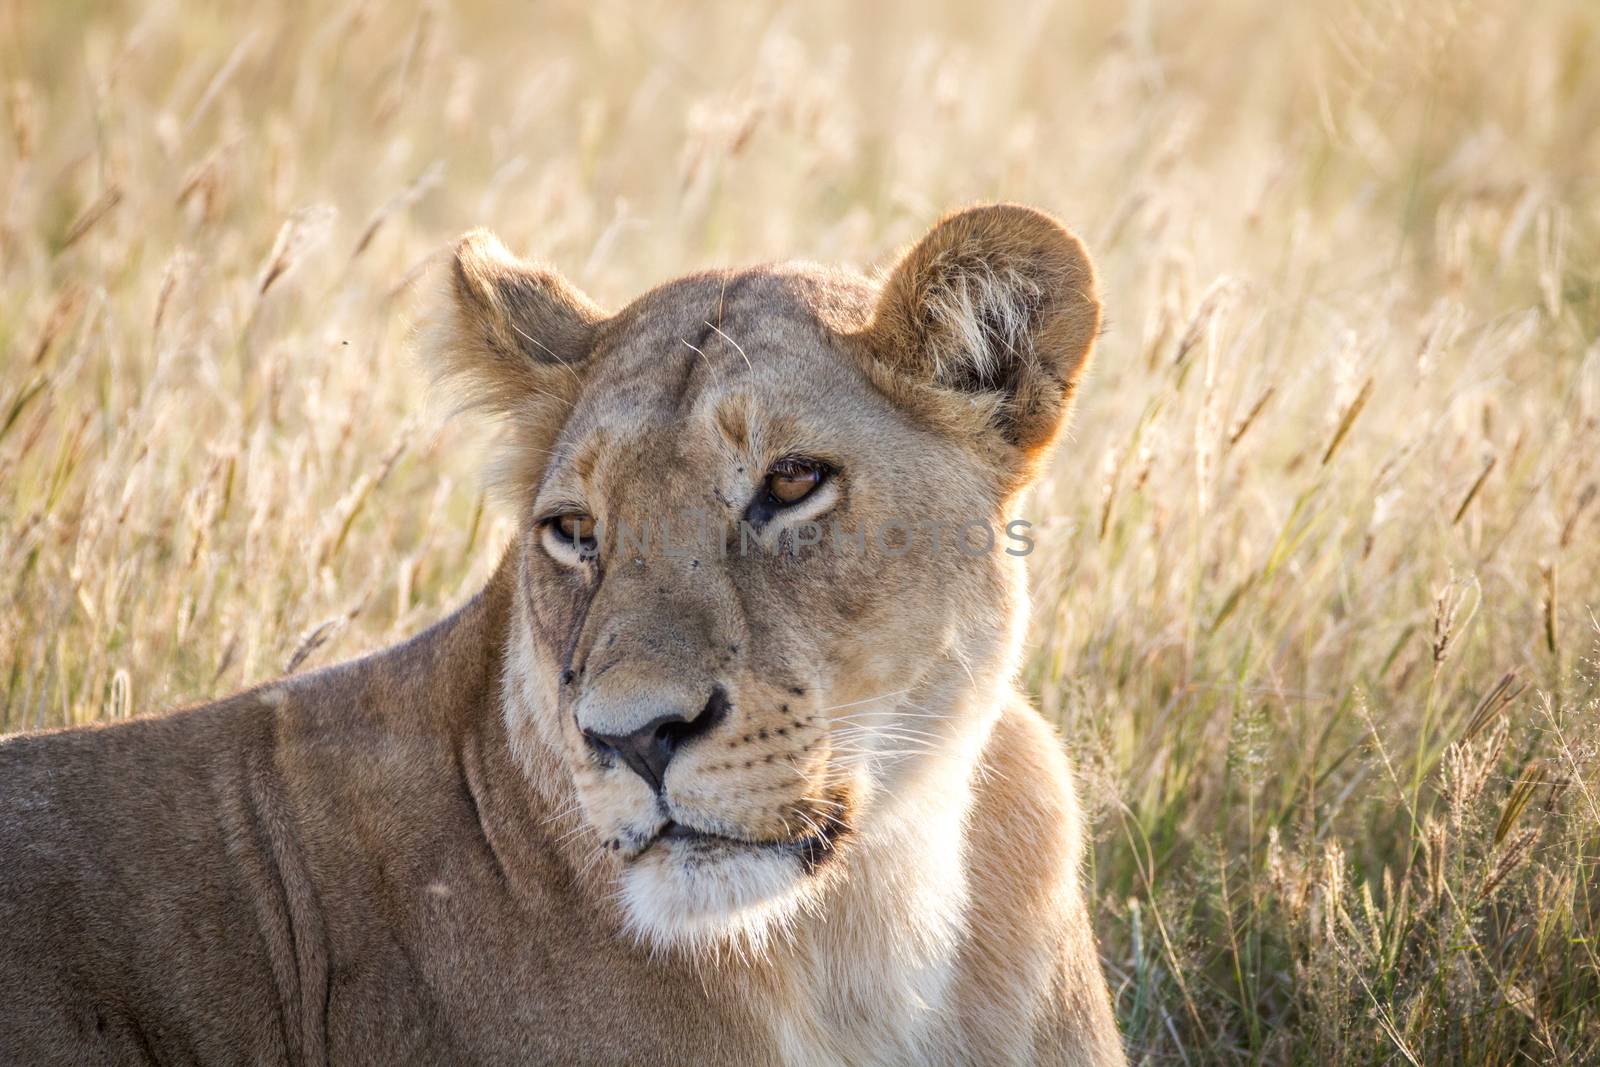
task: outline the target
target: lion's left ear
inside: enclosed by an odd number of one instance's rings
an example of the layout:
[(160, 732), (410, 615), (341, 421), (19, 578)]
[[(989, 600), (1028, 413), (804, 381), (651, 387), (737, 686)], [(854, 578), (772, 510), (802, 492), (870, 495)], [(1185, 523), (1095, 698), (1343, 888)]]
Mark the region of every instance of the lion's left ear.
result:
[(536, 484), (552, 443), (577, 397), (604, 313), (585, 295), (553, 269), (517, 258), (487, 230), (474, 230), (457, 241), (443, 294), (420, 329), (420, 348), (436, 378), (452, 389), (465, 406), (501, 419), (509, 432), (490, 470), (489, 482), (511, 497)]
[(493, 234), (481, 229), (466, 233), (457, 243), (448, 274), (447, 291), (429, 323), (422, 343), (436, 373), (462, 389), (474, 404), (501, 414), (513, 414), (532, 396), (549, 391), (552, 382), (575, 377), (573, 369), (586, 362), (596, 328), (606, 316), (590, 299), (554, 270), (513, 256)]
[(1065, 420), (1075, 384), (1084, 369), (1101, 320), (1092, 265), (1079, 240), (1056, 220), (1041, 212), (1013, 204), (972, 208), (945, 217), (901, 259), (888, 278), (865, 337), (876, 361), (923, 393), (931, 392), (967, 414), (968, 421), (1031, 458), (1052, 443)]

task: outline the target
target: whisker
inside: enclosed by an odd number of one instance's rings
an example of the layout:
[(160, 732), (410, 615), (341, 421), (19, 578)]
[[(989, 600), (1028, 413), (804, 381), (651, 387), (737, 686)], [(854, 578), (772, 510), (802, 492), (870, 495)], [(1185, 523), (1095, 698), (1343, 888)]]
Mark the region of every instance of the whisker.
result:
[(713, 330), (737, 350), (746, 363), (748, 369), (753, 371), (753, 367), (744, 349), (732, 338), (722, 330), (719, 326), (708, 321), (704, 323)]
[(554, 840), (553, 844), (560, 845), (579, 835), (590, 828), (587, 822), (581, 822), (569, 829)]
[(904, 689), (898, 691), (888, 692), (871, 697), (819, 709), (818, 714), (822, 713), (861, 705), (895, 696), (905, 695), (913, 690)]
[[(942, 752), (944, 745), (937, 745), (929, 741), (921, 741), (915, 737), (887, 737), (883, 740), (903, 749), (914, 749), (920, 752)], [(834, 745), (834, 752), (882, 752), (883, 745), (868, 744), (860, 741), (851, 741), (844, 744)]]
[(950, 739), (948, 734), (902, 725), (886, 725), (879, 727), (852, 727), (831, 732), (828, 736), (836, 740), (849, 740), (865, 738), (880, 738), (888, 736), (899, 735), (942, 741)]
[(555, 823), (580, 810), (582, 806), (581, 800), (576, 800), (560, 810), (544, 817), (543, 821), (547, 824)]
[(891, 738), (918, 739), (935, 742), (945, 742), (951, 739), (946, 735), (938, 734), (906, 727), (885, 727), (881, 729), (862, 729), (850, 732), (840, 732), (834, 736), (839, 740), (854, 740), (862, 738)]
[(849, 722), (859, 720), (869, 716), (881, 716), (885, 718), (908, 718), (932, 720), (947, 720), (951, 716), (932, 713), (924, 714), (915, 712), (907, 713), (904, 709), (907, 705), (878, 712), (863, 712), (845, 716), (833, 717), (832, 722)]
[(697, 353), (711, 371), (714, 379), (720, 380), (716, 367), (701, 349), (684, 339), (680, 338), (681, 343), (693, 351)]
[(903, 759), (909, 757), (929, 754), (926, 750), (882, 750), (845, 755), (839, 762), (844, 765), (857, 766), (879, 760)]

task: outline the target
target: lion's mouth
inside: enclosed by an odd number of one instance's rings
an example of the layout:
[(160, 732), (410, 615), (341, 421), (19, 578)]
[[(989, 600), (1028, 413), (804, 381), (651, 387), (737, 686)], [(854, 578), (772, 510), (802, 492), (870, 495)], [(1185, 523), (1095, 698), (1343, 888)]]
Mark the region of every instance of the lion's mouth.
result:
[(833, 857), (841, 839), (851, 831), (844, 818), (842, 807), (813, 821), (816, 827), (813, 832), (799, 838), (757, 839), (732, 836), (700, 830), (669, 819), (640, 851), (639, 856), (662, 842), (669, 842), (696, 850), (756, 850), (791, 854), (800, 860), (808, 873), (812, 873)]

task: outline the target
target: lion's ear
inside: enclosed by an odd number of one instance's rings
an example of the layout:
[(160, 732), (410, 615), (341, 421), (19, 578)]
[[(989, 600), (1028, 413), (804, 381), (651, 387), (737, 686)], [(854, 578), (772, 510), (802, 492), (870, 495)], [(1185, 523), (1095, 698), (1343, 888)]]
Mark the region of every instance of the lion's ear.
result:
[(560, 428), (582, 385), (584, 369), (605, 313), (556, 271), (516, 258), (487, 230), (475, 230), (462, 237), (456, 245), (443, 296), (421, 329), (420, 346), (436, 377), (458, 394), (464, 405), (504, 418), (510, 432), (507, 444), (490, 475), (502, 490), (514, 492), (536, 479), (548, 444)]
[(945, 217), (900, 260), (887, 279), (866, 336), (874, 358), (923, 393), (937, 393), (944, 404), (965, 411), (966, 423), (995, 434), (1029, 458), (1053, 442), (1067, 415), (1074, 387), (1085, 367), (1100, 324), (1100, 307), (1091, 263), (1079, 240), (1050, 215), (1017, 205), (991, 205), (964, 210)]
[(587, 359), (597, 326), (605, 319), (604, 312), (556, 271), (514, 257), (494, 235), (480, 228), (463, 236), (456, 246), (443, 305), (437, 309), (425, 333), (423, 345), (436, 373), (464, 390), (472, 403), (507, 415), (519, 411), (530, 394), (549, 391), (552, 382), (566, 377), (576, 381), (577, 370)]

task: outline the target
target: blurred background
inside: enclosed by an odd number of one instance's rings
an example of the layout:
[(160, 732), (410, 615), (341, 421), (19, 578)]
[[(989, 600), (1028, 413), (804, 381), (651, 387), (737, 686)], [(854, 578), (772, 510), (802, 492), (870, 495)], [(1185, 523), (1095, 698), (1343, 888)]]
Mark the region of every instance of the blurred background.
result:
[(0, 733), (150, 714), (356, 654), (417, 631), (476, 591), (510, 531), (477, 475), (484, 433), (434, 401), (406, 341), (454, 235), (487, 224), (519, 252), (552, 262), (606, 307), (690, 269), (795, 257), (881, 268), (948, 208), (993, 198), (1044, 206), (1079, 231), (1097, 260), (1110, 325), (1051, 475), (1020, 511), (1040, 525), (1027, 688), (1064, 734), (1095, 821), (1095, 925), (1131, 1055), (1142, 1063), (1592, 1063), (1600, 1059), (1600, 964), (1595, 931), (1600, 792), (1600, 6), (1588, 1), (922, 3), (138, 3), (0, 0), (0, 654)]

